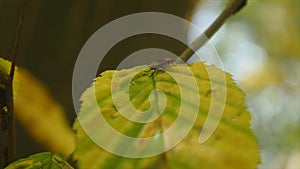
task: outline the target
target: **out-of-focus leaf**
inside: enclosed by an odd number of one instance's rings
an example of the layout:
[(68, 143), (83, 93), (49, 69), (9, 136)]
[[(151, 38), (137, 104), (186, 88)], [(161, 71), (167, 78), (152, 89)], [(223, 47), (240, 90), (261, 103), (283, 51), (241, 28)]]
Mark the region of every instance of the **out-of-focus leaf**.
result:
[[(256, 139), (251, 129), (250, 124), (251, 117), (245, 106), (245, 102), (243, 94), (230, 77), (230, 75), (226, 74), (226, 83), (227, 97), (223, 116), (216, 130), (206, 143), (200, 144), (198, 142), (200, 132), (209, 111), (212, 99), (211, 93), (211, 86), (212, 82), (208, 73), (208, 69), (216, 73), (224, 73), (213, 66), (206, 66), (207, 71), (203, 63), (198, 62), (189, 65), (190, 70), (192, 71), (196, 79), (201, 102), (196, 121), (192, 129), (182, 142), (172, 149), (160, 155), (152, 157), (138, 159), (121, 157), (110, 153), (106, 151), (93, 142), (87, 135), (77, 119), (73, 127), (77, 132), (77, 144), (74, 156), (78, 163), (79, 168), (84, 169), (124, 169), (152, 168), (159, 169), (198, 169), (202, 168), (225, 169), (254, 169), (259, 161), (259, 154)], [(106, 71), (96, 78), (91, 88), (87, 89), (82, 96), (82, 104), (81, 111), (78, 118), (91, 127), (97, 123), (95, 114), (99, 108), (107, 121), (113, 128), (122, 134), (137, 138), (144, 137), (151, 137), (168, 129), (174, 122), (181, 107), (180, 91), (178, 85), (170, 75), (164, 71), (151, 69), (149, 66), (139, 66), (134, 68), (117, 71)], [(119, 114), (113, 101), (111, 93), (112, 86), (116, 87), (120, 90), (126, 90), (126, 86), (122, 85), (126, 78), (130, 77), (133, 73), (137, 73), (131, 81), (129, 88), (129, 97), (132, 105), (141, 111), (147, 110), (150, 105), (148, 99), (150, 92), (154, 89), (158, 89), (164, 92), (167, 100), (166, 108), (161, 116), (153, 122), (147, 123), (135, 123), (130, 121)], [(165, 69), (172, 72), (180, 72), (183, 82), (189, 75), (183, 71), (183, 65), (172, 65)], [(190, 93), (191, 98), (185, 98), (192, 105), (190, 105), (193, 110), (194, 99), (195, 93)], [(117, 78), (118, 83), (113, 85), (112, 84), (112, 76)], [(93, 94), (95, 93), (98, 105), (93, 104)], [(114, 138), (99, 138), (110, 141)], [(126, 147), (128, 151), (133, 151), (130, 147)], [(211, 79), (215, 82), (219, 79)]]
[(42, 152), (44, 153), (40, 153), (33, 155), (32, 155), (27, 158), (21, 159), (14, 162), (7, 166), (5, 169), (73, 169), (73, 167), (66, 162), (60, 154), (55, 154), (48, 152)]
[(248, 7), (245, 14), (239, 16), (243, 19), (236, 17), (240, 20), (250, 22), (252, 29), (253, 27), (257, 36), (256, 39), (260, 40), (270, 56), (273, 58), (278, 58), (280, 59), (289, 57), (297, 59), (300, 59), (300, 52), (299, 48), (300, 44), (300, 21), (299, 23), (300, 11), (298, 10), (300, 7), (298, 1), (294, 0), (264, 0), (251, 3)]
[(256, 70), (253, 74), (249, 74), (249, 78), (248, 78), (241, 82), (241, 87), (244, 91), (245, 92), (253, 92), (251, 93), (259, 92), (264, 88), (271, 85), (279, 85), (283, 81), (286, 76), (286, 72), (281, 69), (278, 69), (279, 65), (275, 64), (277, 63), (274, 63), (270, 64), (266, 64), (263, 68)]
[(15, 93), (14, 100), (14, 105), (17, 119), (21, 122), (28, 131), (40, 142), (44, 145), (48, 147), (52, 151), (59, 152), (65, 155), (69, 155), (74, 149), (75, 143), (75, 139), (74, 134), (71, 128), (70, 128), (63, 109), (54, 99), (50, 94), (45, 86), (35, 78), (28, 72), (23, 69), (19, 69), (16, 76), (17, 83), (14, 88)]
[[(59, 152), (65, 155), (69, 155), (74, 149), (75, 143), (75, 139), (74, 134), (66, 119), (64, 110), (62, 108), (54, 99), (48, 91), (46, 87), (39, 81), (28, 72), (24, 69), (18, 68), (16, 71), (13, 85), (14, 95), (14, 104), (16, 119), (19, 120), (32, 136), (38, 140), (41, 143), (54, 152)], [(8, 74), (10, 62), (0, 58), (0, 67)]]

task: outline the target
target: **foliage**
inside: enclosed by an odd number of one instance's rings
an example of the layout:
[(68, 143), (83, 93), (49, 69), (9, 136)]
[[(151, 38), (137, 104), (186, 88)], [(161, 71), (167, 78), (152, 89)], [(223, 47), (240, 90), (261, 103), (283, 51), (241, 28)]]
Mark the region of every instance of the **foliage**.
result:
[[(181, 91), (174, 80), (165, 72), (145, 66), (140, 66), (120, 71), (105, 71), (97, 78), (91, 87), (87, 89), (82, 98), (83, 103), (80, 115), (73, 125), (76, 131), (77, 141), (74, 156), (78, 163), (79, 168), (187, 168), (255, 168), (259, 161), (259, 154), (255, 137), (250, 126), (251, 117), (245, 106), (244, 96), (228, 74), (226, 74), (227, 86), (221, 86), (227, 89), (227, 97), (224, 114), (220, 124), (215, 132), (209, 140), (202, 144), (198, 143), (199, 134), (208, 115), (212, 100), (211, 91), (211, 82), (215, 80), (210, 78), (205, 70), (205, 66), (201, 63), (194, 63), (189, 65), (197, 79), (197, 85), (200, 90), (201, 103), (195, 125), (191, 131), (182, 142), (168, 152), (158, 156), (141, 159), (134, 159), (117, 156), (104, 151), (89, 138), (80, 124), (78, 119), (93, 125), (98, 122), (94, 118), (97, 108), (101, 109), (107, 121), (117, 130), (126, 135), (136, 137), (150, 137), (167, 130), (177, 118), (181, 99), (180, 95)], [(63, 153), (66, 157), (75, 149), (74, 136), (65, 118), (63, 109), (52, 97), (44, 86), (29, 73), (22, 69), (18, 69), (14, 83), (15, 95), (15, 106), (17, 118), (35, 138), (52, 151)], [(167, 105), (162, 117), (148, 124), (143, 124), (130, 122), (120, 115), (115, 106), (110, 93), (112, 76), (116, 74), (120, 91), (126, 91), (125, 86), (121, 86), (125, 78), (132, 73), (138, 73), (132, 81), (128, 94), (134, 107), (142, 111), (147, 110), (151, 105), (151, 92), (155, 89), (159, 89), (166, 94)], [(13, 163), (6, 168), (72, 168), (60, 155), (49, 153), (40, 153)], [(76, 46), (78, 41), (70, 40), (62, 41), (49, 34), (55, 41), (66, 42), (61, 49), (57, 47), (52, 50), (66, 55), (66, 51)], [(296, 48), (298, 41), (285, 41), (289, 42), (283, 48), (291, 47), (293, 50), (276, 49), (274, 53), (280, 50), (292, 56), (298, 56)], [(83, 11), (91, 11), (84, 17), (80, 18), (80, 25), (87, 25), (86, 19), (93, 13), (90, 2), (86, 1)], [(180, 65), (173, 65), (166, 68), (182, 75), (182, 82), (187, 76)], [(62, 36), (58, 37), (63, 39), (67, 36), (78, 35), (82, 28), (78, 26)], [(9, 63), (0, 59), (0, 69), (7, 72)], [(91, 100), (94, 88), (96, 90), (97, 104), (93, 105)], [(194, 100), (190, 96), (189, 109), (195, 109)], [(74, 3), (71, 11), (78, 13), (77, 7), (82, 3)], [(92, 131), (95, 135), (107, 132), (100, 129)], [(222, 72), (213, 66), (207, 68), (218, 72)], [(35, 52), (39, 51), (45, 53), (43, 48), (35, 48)], [(186, 15), (187, 11), (181, 11), (179, 15)], [(43, 30), (43, 27), (41, 23), (37, 31)], [(275, 78), (274, 82), (280, 81), (284, 78)], [(292, 142), (297, 142), (296, 138), (291, 138)], [(87, 37), (85, 33), (83, 36), (82, 41)], [(273, 40), (273, 36), (269, 34), (268, 37)], [(110, 19), (105, 18), (104, 24)], [(124, 51), (119, 51), (124, 57)], [(126, 103), (121, 108), (126, 109)], [(164, 146), (167, 140), (162, 140)], [(136, 45), (126, 45), (126, 49), (130, 46)], [(271, 52), (272, 46), (268, 47)], [(173, 47), (173, 44), (166, 43)], [(48, 19), (46, 24), (48, 29)], [(56, 42), (55, 45), (61, 46)], [(95, 4), (96, 0), (91, 2)]]
[(24, 159), (20, 159), (6, 167), (5, 169), (73, 169), (73, 167), (68, 164), (63, 158), (60, 154), (53, 154), (49, 152), (43, 152), (45, 153), (40, 153), (36, 154)]
[[(150, 168), (217, 168), (239, 168), (243, 167), (254, 168), (259, 161), (257, 144), (249, 123), (251, 118), (244, 105), (243, 93), (236, 86), (229, 74), (226, 74), (227, 85), (224, 86), (220, 83), (216, 83), (221, 87), (226, 87), (227, 93), (227, 98), (223, 117), (217, 129), (209, 140), (202, 144), (198, 143), (199, 134), (209, 111), (212, 99), (211, 89), (212, 81), (218, 81), (218, 76), (213, 79), (209, 76), (207, 71), (214, 72), (214, 74), (222, 74), (222, 71), (213, 66), (206, 66), (202, 63), (199, 62), (188, 65), (195, 77), (201, 100), (201, 105), (198, 109), (192, 97), (188, 104), (188, 111), (195, 109), (198, 111), (198, 117), (193, 128), (181, 143), (174, 148), (164, 154), (148, 158), (138, 159), (132, 159), (113, 155), (105, 151), (98, 146), (85, 134), (77, 120), (74, 125), (77, 136), (77, 142), (76, 149), (73, 155), (80, 168), (139, 168), (143, 167)], [(120, 132), (135, 137), (150, 137), (169, 128), (177, 117), (177, 113), (181, 108), (181, 98), (180, 93), (182, 89), (166, 71), (178, 74), (181, 79), (178, 80), (187, 82), (190, 75), (185, 70), (183, 65), (174, 65), (165, 67), (165, 71), (151, 68), (146, 65), (118, 71), (108, 71), (104, 72), (97, 78), (93, 85), (95, 87), (98, 106), (91, 104), (91, 96), (93, 88), (89, 88), (82, 96), (82, 106), (79, 118), (89, 124), (95, 124), (95, 121), (86, 120), (86, 116), (93, 119), (93, 111), (99, 106), (103, 111), (103, 114), (111, 125)], [(115, 108), (110, 93), (112, 77), (116, 77), (116, 85), (120, 87), (119, 91), (126, 91), (126, 86), (122, 85), (132, 74), (136, 74), (130, 83), (129, 94), (132, 105), (141, 111), (147, 110), (150, 105), (147, 100), (152, 90), (159, 89), (166, 94), (167, 104), (164, 112), (160, 118), (156, 121), (143, 125), (131, 122), (119, 115)], [(49, 153), (40, 153), (17, 161), (9, 165), (6, 169), (21, 168), (58, 168), (67, 169), (72, 167), (64, 161), (60, 155)], [(14, 86), (18, 92), (22, 83), (24, 88), (37, 83), (25, 83), (24, 81), (32, 82), (27, 74), (21, 73), (18, 69)], [(17, 94), (15, 100), (20, 99), (16, 102), (16, 107), (23, 107), (25, 101), (28, 106), (39, 108), (25, 99), (33, 100), (31, 97), (25, 95), (24, 91)], [(23, 115), (32, 120), (32, 118), (46, 119), (41, 114), (45, 113), (36, 111), (34, 115), (29, 110), (23, 109)], [(68, 130), (57, 129), (57, 126), (49, 130), (37, 123), (39, 132), (50, 133), (59, 131), (64, 134)], [(48, 138), (52, 140), (56, 137), (60, 139), (64, 137), (68, 138), (57, 142), (56, 140), (55, 145), (66, 145), (72, 143), (67, 139), (72, 137), (67, 135), (58, 137), (50, 134)], [(1, 64), (9, 66), (7, 61), (1, 59)], [(193, 119), (186, 118), (188, 123), (193, 123)], [(58, 120), (60, 116), (51, 116), (49, 117), (57, 117), (52, 120)], [(187, 91), (192, 91), (186, 85), (185, 87)], [(16, 115), (21, 119), (24, 118), (19, 114)], [(187, 95), (193, 97), (194, 92)], [(36, 89), (43, 91), (40, 87)], [(39, 97), (39, 93), (34, 95)], [(51, 118), (47, 118), (51, 123)], [(44, 124), (50, 123), (45, 121)], [(34, 133), (36, 129), (32, 129)]]
[[(196, 78), (201, 102), (198, 112), (198, 116), (195, 124), (192, 130), (179, 145), (167, 152), (161, 155), (149, 158), (141, 159), (135, 159), (125, 158), (113, 155), (104, 150), (94, 143), (81, 127), (78, 119), (74, 125), (77, 135), (77, 145), (74, 153), (74, 157), (78, 162), (79, 167), (83, 169), (113, 168), (117, 169), (128, 168), (170, 168), (174, 169), (187, 168), (212, 168), (216, 169), (229, 168), (255, 168), (258, 163), (258, 150), (255, 138), (249, 125), (250, 116), (244, 105), (244, 98), (243, 94), (236, 86), (228, 74), (226, 75), (227, 87), (227, 98), (222, 120), (217, 129), (210, 139), (203, 144), (198, 144), (198, 137), (208, 113), (212, 99), (210, 94), (211, 80), (218, 80), (216, 79), (210, 79), (203, 63), (199, 62), (188, 65)], [(97, 78), (92, 86), (83, 95), (81, 99), (83, 101), (79, 117), (81, 124), (85, 124), (90, 126), (98, 123), (97, 119), (98, 107), (108, 122), (114, 129), (123, 134), (133, 137), (150, 137), (162, 132), (169, 128), (177, 117), (181, 107), (180, 89), (172, 77), (166, 72), (149, 68), (149, 66), (140, 66), (119, 71), (108, 71), (104, 72)], [(126, 85), (123, 83), (133, 74), (137, 74), (130, 83), (129, 92), (130, 100), (135, 107), (141, 111), (147, 110), (150, 105), (147, 100), (152, 90), (158, 89), (164, 92), (168, 101), (165, 110), (160, 118), (153, 122), (145, 124), (131, 122), (119, 114), (115, 107), (111, 92), (111, 85), (117, 88), (121, 91), (126, 91)], [(166, 68), (167, 71), (179, 73), (182, 81), (186, 81), (188, 75), (180, 65), (175, 65)], [(188, 97), (190, 112), (194, 107), (193, 97), (195, 93), (190, 92)], [(208, 69), (217, 73), (222, 71), (212, 66), (208, 66)], [(105, 133), (109, 131), (94, 128), (95, 135), (100, 132)], [(95, 90), (98, 105), (93, 105), (93, 96)], [(116, 84), (112, 84), (112, 77), (117, 78)], [(164, 142), (168, 142), (169, 138), (165, 138)], [(129, 146), (127, 151), (131, 151)]]

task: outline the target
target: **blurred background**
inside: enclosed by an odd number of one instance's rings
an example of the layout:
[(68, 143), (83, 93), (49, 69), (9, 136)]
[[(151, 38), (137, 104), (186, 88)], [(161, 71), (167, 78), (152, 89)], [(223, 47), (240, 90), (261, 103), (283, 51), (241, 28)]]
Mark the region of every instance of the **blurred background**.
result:
[[(300, 3), (296, 0), (254, 0), (250, 0), (245, 8), (227, 22), (212, 39), (210, 43), (214, 46), (220, 57), (225, 71), (231, 73), (246, 95), (248, 106), (253, 118), (252, 125), (258, 140), (261, 152), (261, 160), (260, 169), (300, 169), (300, 163), (300, 9)], [(107, 23), (122, 16), (138, 12), (154, 11), (170, 13), (190, 20), (203, 31), (208, 27), (224, 8), (226, 0), (168, 0), (162, 1), (132, 0), (128, 1), (118, 0), (89, 0), (85, 1), (73, 0), (60, 1), (56, 0), (51, 1), (29, 0), (25, 18), (17, 64), (27, 69), (47, 86), (51, 94), (63, 107), (70, 124), (74, 121), (76, 115), (73, 108), (71, 87), (73, 67), (80, 50), (85, 42), (94, 32)], [(154, 35), (144, 35), (129, 38), (116, 45), (107, 55), (99, 68), (99, 72), (109, 69), (113, 69), (129, 54), (140, 49), (154, 47), (168, 50), (178, 55), (187, 47), (171, 38)], [(16, 33), (18, 17), (23, 1), (10, 1), (0, 0), (0, 57), (10, 59)], [(17, 140), (18, 157), (24, 157), (37, 152), (46, 151), (46, 147), (33, 139), (20, 123), (18, 123)], [(188, 32), (187, 42), (199, 35), (192, 32)], [(179, 31), (189, 31), (184, 25), (179, 28), (173, 28)], [(205, 46), (200, 53), (206, 55)]]
[[(245, 93), (247, 99), (248, 107), (253, 117), (252, 124), (260, 146), (262, 163), (259, 168), (274, 169), (283, 169), (287, 168), (296, 169), (300, 168), (300, 18), (300, 2), (293, 0), (266, 0), (262, 1), (249, 1), (247, 6), (239, 13), (229, 20), (212, 39), (211, 42), (216, 49), (222, 61), (224, 69), (233, 75), (234, 78)], [(223, 1), (211, 1), (207, 0), (200, 4), (192, 17), (192, 22), (196, 24), (200, 29), (205, 30), (210, 24), (219, 14), (222, 10), (224, 5)], [(205, 50), (201, 49), (200, 53), (210, 55)], [(189, 36), (195, 36), (192, 31)]]

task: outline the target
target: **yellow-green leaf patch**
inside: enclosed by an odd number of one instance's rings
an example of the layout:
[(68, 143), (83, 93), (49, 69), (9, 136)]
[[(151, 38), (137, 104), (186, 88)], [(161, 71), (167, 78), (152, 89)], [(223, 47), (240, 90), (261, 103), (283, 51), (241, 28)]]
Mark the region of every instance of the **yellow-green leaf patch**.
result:
[(73, 169), (73, 167), (66, 162), (60, 154), (55, 154), (48, 152), (42, 152), (44, 153), (40, 153), (32, 155), (27, 158), (17, 160), (17, 161), (12, 163), (5, 168), (6, 169)]
[[(226, 84), (223, 84), (217, 77), (224, 72), (213, 66), (205, 66), (203, 63), (198, 62), (188, 65), (199, 90), (196, 94), (193, 89), (189, 90), (184, 90), (191, 88), (190, 84), (186, 82), (184, 86), (179, 86), (177, 81), (167, 72), (172, 72), (178, 74), (182, 82), (185, 82), (191, 75), (185, 71), (185, 65), (176, 65), (166, 66), (165, 70), (153, 69), (146, 65), (118, 71), (106, 71), (96, 78), (91, 87), (86, 90), (82, 96), (82, 107), (78, 118), (74, 125), (77, 135), (77, 144), (74, 156), (80, 169), (139, 169), (143, 168), (164, 169), (206, 169), (210, 168), (215, 169), (255, 169), (259, 161), (259, 155), (257, 142), (250, 125), (250, 113), (246, 110), (244, 95), (231, 78), (229, 74), (225, 74)], [(108, 152), (99, 146), (88, 136), (80, 124), (82, 121), (91, 129), (95, 135), (109, 133), (105, 127), (100, 128), (94, 126), (104, 126), (105, 123), (97, 121), (98, 111), (99, 109), (107, 122), (115, 131), (127, 136), (137, 138), (146, 138), (153, 137), (170, 129), (178, 117), (178, 112), (181, 110), (182, 103), (183, 101), (191, 113), (199, 103), (197, 110), (197, 117), (191, 130), (180, 143), (170, 150), (155, 156), (144, 158), (130, 158), (118, 156)], [(199, 142), (199, 135), (202, 129), (213, 101), (222, 103), (222, 99), (212, 100), (212, 89), (217, 87), (226, 89), (226, 100), (224, 107), (223, 115), (217, 128), (207, 141), (201, 144)], [(151, 103), (155, 101), (159, 103), (164, 102), (163, 97), (157, 96), (153, 98), (151, 92), (158, 89), (163, 92), (166, 102), (163, 112), (159, 117), (148, 123), (132, 122), (120, 114), (120, 110), (131, 110), (125, 107), (131, 104), (140, 114), (152, 107)], [(121, 145), (122, 140), (118, 140), (108, 137), (102, 137), (98, 139), (110, 142), (118, 149)], [(112, 89), (115, 91), (127, 91), (130, 102), (125, 102), (123, 98), (122, 92), (113, 93), (120, 97), (112, 97)], [(165, 137), (161, 141), (162, 147), (166, 147), (170, 138)], [(123, 147), (127, 152), (135, 151), (133, 144), (127, 147)], [(129, 87), (124, 83), (131, 77)], [(218, 76), (210, 77), (208, 72), (216, 74)], [(188, 97), (181, 98), (183, 90)], [(116, 106), (116, 102), (120, 103), (125, 108)], [(193, 119), (186, 118), (185, 121), (193, 122)], [(197, 102), (196, 96), (200, 96), (200, 103)], [(96, 106), (94, 103), (94, 93), (96, 98)], [(212, 120), (216, 120), (213, 115)]]

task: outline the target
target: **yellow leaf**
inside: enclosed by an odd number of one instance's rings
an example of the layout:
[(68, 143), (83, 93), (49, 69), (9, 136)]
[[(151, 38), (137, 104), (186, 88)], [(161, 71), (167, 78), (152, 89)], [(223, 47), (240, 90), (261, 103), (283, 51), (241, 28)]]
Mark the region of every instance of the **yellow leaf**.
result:
[[(119, 71), (106, 71), (96, 78), (92, 86), (85, 91), (81, 98), (82, 102), (81, 110), (78, 118), (74, 125), (77, 135), (77, 145), (73, 156), (78, 162), (79, 168), (84, 169), (132, 169), (136, 168), (175, 169), (255, 169), (259, 161), (259, 156), (257, 142), (250, 125), (251, 116), (246, 109), (244, 95), (231, 78), (229, 74), (226, 74), (213, 66), (206, 66), (202, 63), (198, 62), (188, 65), (188, 69), (193, 73), (190, 75), (185, 65), (171, 65), (162, 70), (155, 69), (145, 65)], [(145, 152), (140, 152), (139, 148), (152, 146), (152, 142), (142, 141), (124, 142), (124, 135), (131, 138), (155, 138), (163, 150), (170, 145), (181, 131), (190, 123), (194, 124), (190, 131), (181, 142), (171, 149), (158, 155), (141, 158), (132, 158), (117, 156), (107, 151), (128, 154), (133, 153), (142, 154), (156, 150), (150, 149)], [(206, 129), (204, 124), (208, 116), (213, 101), (222, 102), (218, 98), (212, 99), (212, 95), (220, 96), (220, 91), (212, 92), (215, 88), (219, 89), (226, 88), (226, 100), (222, 118), (215, 131), (207, 141), (199, 144), (199, 135), (202, 129)], [(134, 122), (126, 118), (137, 120), (147, 111), (152, 112), (146, 116), (159, 115), (156, 119), (148, 123)], [(182, 125), (175, 130), (173, 134), (161, 136), (176, 124), (178, 118), (184, 121)], [(107, 124), (123, 136), (113, 135)], [(220, 83), (219, 78), (223, 74), (227, 84)], [(194, 89), (190, 78), (194, 78), (198, 89)], [(98, 141), (107, 143), (108, 147), (101, 148)], [(192, 111), (196, 111), (197, 118), (191, 118)], [(101, 113), (105, 121), (98, 120)], [(218, 75), (212, 78), (208, 72)], [(215, 113), (210, 120), (216, 121)], [(162, 93), (154, 92), (159, 89)], [(196, 98), (200, 95), (200, 101)], [(178, 113), (184, 110), (184, 114)], [(129, 101), (125, 98), (129, 96)], [(128, 78), (130, 82), (128, 87)], [(162, 114), (158, 113), (163, 110)]]
[[(54, 99), (49, 92), (45, 86), (28, 72), (21, 68), (16, 68), (16, 70), (13, 84), (14, 96), (14, 106), (16, 119), (20, 121), (20, 122), (36, 140), (45, 146), (50, 150), (54, 152), (58, 152), (64, 155), (68, 155), (74, 150), (75, 144), (75, 137), (73, 132), (67, 121), (63, 108)], [(9, 72), (10, 62), (0, 58), (0, 65), (1, 71), (7, 73)]]

